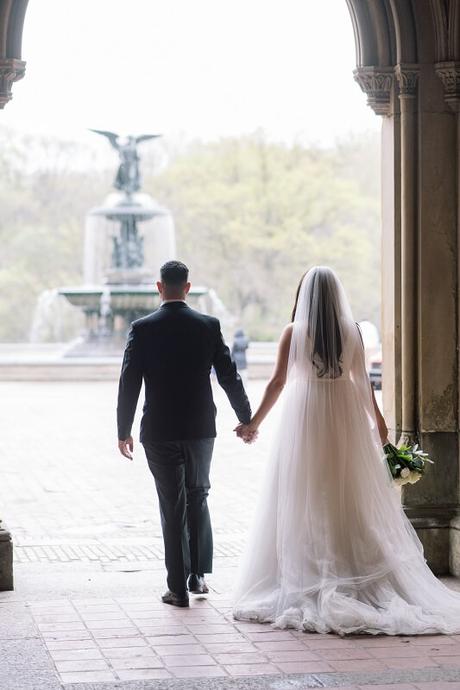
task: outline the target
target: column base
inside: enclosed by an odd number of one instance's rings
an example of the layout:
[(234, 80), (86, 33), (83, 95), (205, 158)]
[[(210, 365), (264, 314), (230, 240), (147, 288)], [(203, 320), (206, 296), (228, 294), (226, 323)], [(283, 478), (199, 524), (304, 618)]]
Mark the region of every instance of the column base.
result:
[(0, 591), (10, 591), (14, 589), (13, 572), (13, 544), (11, 535), (4, 524), (1, 522), (0, 529)]
[(460, 577), (460, 515), (451, 520), (450, 535), (450, 573), (456, 577)]
[(418, 536), (422, 543), (426, 560), (433, 573), (437, 575), (445, 575), (452, 574), (460, 577), (460, 515), (459, 506), (447, 506), (432, 507), (412, 506), (404, 508), (407, 515), (416, 531)]

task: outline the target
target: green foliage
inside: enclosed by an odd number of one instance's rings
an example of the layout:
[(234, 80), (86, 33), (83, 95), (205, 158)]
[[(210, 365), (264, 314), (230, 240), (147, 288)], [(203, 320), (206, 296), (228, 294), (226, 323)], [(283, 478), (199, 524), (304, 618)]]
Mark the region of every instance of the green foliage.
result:
[(314, 264), (326, 264), (335, 268), (343, 279), (357, 320), (367, 318), (379, 324), (380, 288), (379, 144), (375, 136), (340, 143), (334, 150), (313, 149), (267, 141), (261, 132), (251, 136), (204, 144), (197, 143), (175, 158), (161, 174), (145, 179), (146, 188), (172, 210), (176, 224), (180, 257), (190, 265), (194, 282), (214, 286), (223, 300), (254, 339), (276, 338), (289, 317), (297, 284), (303, 273)]
[[(144, 159), (144, 188), (162, 204), (170, 208), (176, 222), (178, 255), (191, 266), (193, 282), (213, 287), (253, 339), (275, 339), (289, 318), (298, 278), (313, 264), (329, 264), (339, 271), (353, 305), (355, 319), (368, 318), (379, 324), (380, 281), (379, 146), (376, 136), (339, 143), (335, 148), (326, 150), (268, 141), (260, 131), (250, 136), (210, 143), (194, 143), (170, 154), (170, 164), (157, 174), (148, 174), (149, 156)], [(0, 340), (27, 340), (36, 299), (42, 290), (82, 281), (83, 222), (88, 209), (99, 204), (110, 189), (112, 172), (92, 165), (91, 153), (76, 145), (56, 140), (24, 139), (0, 129)]]

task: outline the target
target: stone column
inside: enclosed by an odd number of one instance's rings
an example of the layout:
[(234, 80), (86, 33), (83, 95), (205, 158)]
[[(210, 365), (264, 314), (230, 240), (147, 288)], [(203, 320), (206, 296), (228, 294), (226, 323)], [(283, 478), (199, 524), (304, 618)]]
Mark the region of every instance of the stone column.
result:
[(395, 71), (399, 87), (400, 115), (400, 147), (401, 203), (400, 207), (401, 219), (400, 255), (401, 305), (401, 427), (402, 435), (411, 439), (415, 437), (416, 423), (415, 399), (416, 391), (416, 330), (417, 318), (416, 314), (417, 274), (416, 270), (417, 260), (417, 211), (416, 207), (417, 197), (417, 107), (416, 96), (418, 73), (416, 66), (397, 65)]
[[(416, 213), (414, 222), (415, 236), (408, 232), (402, 233), (401, 252), (408, 258), (402, 264), (406, 270), (413, 270), (415, 274), (402, 282), (402, 302), (403, 307), (402, 332), (407, 331), (407, 340), (402, 336), (403, 429), (410, 437), (412, 431), (436, 463), (418, 484), (405, 487), (403, 494), (405, 510), (423, 543), (427, 560), (434, 572), (443, 574), (453, 570), (453, 555), (452, 522), (459, 510), (458, 444), (457, 279), (458, 262), (457, 249), (456, 119), (444, 102), (442, 87), (432, 64), (421, 64), (419, 72), (417, 114), (411, 108), (409, 99), (401, 94), (401, 107), (406, 113), (405, 125), (401, 121), (401, 139), (414, 125), (413, 118), (417, 116), (416, 139), (401, 149), (402, 187), (411, 183), (415, 164)], [(415, 344), (406, 345), (410, 335), (409, 324), (416, 338)], [(410, 210), (406, 208), (402, 210), (402, 219), (410, 219)], [(399, 77), (402, 92), (404, 88), (404, 66)]]
[(399, 101), (394, 98), (392, 117), (384, 117), (382, 121), (382, 144), (381, 149), (382, 181), (382, 224), (381, 255), (382, 277), (381, 331), (383, 359), (383, 376), (382, 380), (383, 410), (388, 427), (390, 440), (394, 443), (400, 438), (401, 429), (401, 257), (401, 156)]
[[(385, 68), (363, 67), (355, 70), (355, 78), (367, 95), (369, 104), (377, 114), (383, 115), (382, 140), (382, 236), (383, 302), (382, 316), (384, 409), (393, 441), (403, 437), (418, 439), (436, 462), (418, 484), (404, 488), (403, 499), (405, 510), (423, 543), (428, 563), (436, 573), (460, 573), (460, 516), (458, 384), (458, 326), (459, 244), (457, 236), (460, 190), (457, 174), (459, 168), (457, 124), (452, 104), (457, 114), (457, 90), (460, 95), (460, 64), (436, 66), (424, 63), (419, 65), (405, 64)], [(450, 107), (446, 105), (439, 75), (443, 81)]]
[(8, 591), (14, 589), (13, 582), (13, 548), (11, 535), (5, 525), (0, 521), (0, 591)]
[(382, 318), (381, 323), (383, 358), (383, 402), (385, 418), (389, 427), (390, 437), (394, 442), (399, 438), (401, 430), (401, 136), (399, 102), (395, 92), (395, 75), (393, 67), (367, 67), (357, 67), (353, 76), (367, 97), (367, 102), (377, 115), (382, 115), (382, 137), (381, 144), (382, 172), (382, 239), (381, 244), (382, 266)]
[[(443, 85), (445, 100), (452, 112), (455, 113), (457, 134), (456, 135), (456, 189), (457, 207), (456, 211), (457, 225), (457, 291), (460, 285), (460, 257), (459, 253), (460, 247), (460, 62), (449, 62), (439, 63), (435, 66), (437, 74)], [(460, 576), (460, 518), (458, 505), (452, 509), (453, 516), (450, 521), (450, 541), (449, 568), (451, 573)], [(460, 299), (457, 293), (457, 334), (458, 352), (460, 356), (459, 328), (460, 320)], [(458, 497), (460, 496), (459, 471), (457, 463), (457, 476), (453, 477), (454, 488), (457, 499), (457, 505), (459, 502)], [(460, 429), (460, 405), (457, 404), (457, 429)], [(457, 360), (457, 382), (460, 369), (460, 364)], [(458, 437), (456, 433), (457, 442), (458, 447)], [(458, 396), (460, 391), (456, 390)]]

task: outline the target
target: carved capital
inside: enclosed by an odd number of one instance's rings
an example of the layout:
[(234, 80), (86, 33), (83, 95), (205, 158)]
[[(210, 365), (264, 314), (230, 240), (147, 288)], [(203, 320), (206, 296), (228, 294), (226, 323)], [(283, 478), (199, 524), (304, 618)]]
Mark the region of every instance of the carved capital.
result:
[(419, 72), (418, 66), (414, 65), (398, 64), (395, 68), (395, 73), (399, 87), (399, 94), (400, 98), (415, 98), (417, 88)]
[(22, 60), (11, 58), (0, 59), (0, 110), (12, 99), (12, 84), (24, 77), (26, 63)]
[(377, 115), (388, 115), (390, 111), (390, 105), (391, 93), (394, 77), (393, 68), (389, 67), (358, 67), (354, 72), (354, 80), (358, 83), (362, 90), (367, 96), (367, 102)]
[(446, 101), (453, 111), (460, 112), (460, 62), (443, 62), (435, 64), (436, 73), (442, 82)]

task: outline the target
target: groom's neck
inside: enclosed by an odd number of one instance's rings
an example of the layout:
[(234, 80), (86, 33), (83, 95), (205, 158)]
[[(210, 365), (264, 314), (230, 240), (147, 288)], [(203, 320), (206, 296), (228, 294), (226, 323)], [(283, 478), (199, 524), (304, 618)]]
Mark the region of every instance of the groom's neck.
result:
[(162, 295), (162, 300), (164, 304), (164, 302), (179, 301), (185, 301), (186, 299), (186, 293), (171, 292), (171, 293), (164, 291)]

